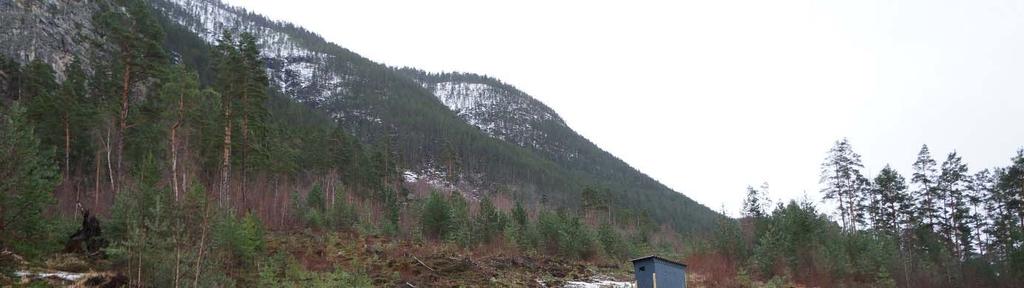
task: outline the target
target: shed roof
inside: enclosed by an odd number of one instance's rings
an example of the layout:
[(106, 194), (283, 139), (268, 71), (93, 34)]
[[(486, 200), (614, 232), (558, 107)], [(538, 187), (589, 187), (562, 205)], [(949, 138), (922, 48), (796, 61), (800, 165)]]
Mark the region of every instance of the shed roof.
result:
[(687, 267), (687, 265), (676, 261), (671, 260), (655, 255), (649, 255), (651, 256), (639, 257), (641, 258), (632, 259), (631, 262), (635, 263), (635, 262), (644, 260), (653, 259), (657, 259), (666, 262), (679, 265), (685, 267)]

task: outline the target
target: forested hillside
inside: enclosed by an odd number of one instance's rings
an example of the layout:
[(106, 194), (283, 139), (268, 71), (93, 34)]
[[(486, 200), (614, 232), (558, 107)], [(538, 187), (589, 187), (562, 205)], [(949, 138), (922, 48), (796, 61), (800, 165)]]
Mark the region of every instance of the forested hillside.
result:
[[(38, 2), (4, 1), (3, 55), (0, 59), (0, 90), (3, 142), (0, 242), (14, 260), (3, 263), (4, 271), (30, 268), (77, 272), (86, 269), (111, 270), (111, 279), (132, 286), (272, 286), (301, 279), (329, 286), (382, 285), (404, 281), (461, 285), (489, 279), (470, 275), (453, 277), (419, 262), (415, 269), (400, 265), (368, 271), (363, 258), (333, 259), (298, 244), (276, 239), (308, 234), (299, 241), (327, 241), (341, 236), (364, 240), (334, 242), (346, 247), (385, 236), (391, 246), (431, 242), (465, 253), (494, 249), (540, 259), (518, 262), (522, 274), (507, 275), (509, 281), (561, 281), (592, 275), (594, 271), (571, 268), (572, 274), (549, 272), (550, 267), (578, 267), (563, 261), (617, 261), (656, 250), (679, 254), (681, 236), (709, 230), (720, 215), (655, 182), (572, 132), (558, 119), (559, 128), (519, 132), (551, 135), (533, 146), (493, 134), (469, 123), (412, 74), (369, 61), (297, 27), (270, 21), (215, 2), (113, 0), (84, 3), (73, 1)], [(555, 112), (503, 83), (512, 100), (530, 102), (516, 113), (557, 119)], [(75, 218), (85, 217), (76, 233)], [(318, 260), (333, 262), (325, 271)], [(362, 257), (386, 257), (377, 252)], [(474, 269), (462, 273), (488, 273)]]
[[(366, 143), (387, 147), (405, 169), (418, 173), (434, 170), (459, 174), (442, 177), (457, 181), (468, 180), (481, 191), (509, 190), (531, 206), (542, 204), (579, 208), (581, 192), (587, 185), (606, 188), (609, 201), (628, 214), (652, 218), (655, 222), (669, 224), (679, 231), (707, 231), (716, 220), (716, 213), (644, 175), (572, 131), (549, 107), (510, 86), (490, 78), (466, 74), (450, 80), (452, 75), (434, 75), (410, 69), (396, 69), (372, 62), (299, 27), (277, 22), (212, 1), (200, 0), (153, 1), (162, 13), (210, 43), (222, 30), (247, 31), (254, 34), (267, 63), (272, 86), (294, 99), (325, 112)], [(442, 81), (490, 85), (495, 93), (491, 95), (463, 95), (471, 107), (451, 107), (435, 87)], [(537, 119), (534, 123), (511, 124), (519, 127), (500, 127), (495, 125), (511, 119)], [(467, 118), (454, 109), (475, 109), (477, 118)], [(505, 129), (499, 134), (493, 133), (474, 119), (481, 119), (496, 129)], [(516, 102), (523, 105), (493, 105), (495, 98), (504, 103)]]

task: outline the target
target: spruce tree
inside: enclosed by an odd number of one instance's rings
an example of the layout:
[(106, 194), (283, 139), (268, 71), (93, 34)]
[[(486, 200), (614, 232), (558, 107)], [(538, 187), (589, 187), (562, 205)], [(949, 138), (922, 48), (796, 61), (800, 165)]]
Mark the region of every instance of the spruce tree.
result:
[(928, 230), (934, 231), (935, 227), (940, 221), (939, 198), (940, 191), (936, 185), (938, 177), (936, 167), (936, 161), (932, 159), (927, 145), (923, 145), (913, 165), (914, 172), (910, 181), (918, 187), (914, 191), (914, 197), (918, 201), (917, 206), (919, 218)]
[(428, 239), (445, 239), (449, 227), (450, 215), (448, 204), (442, 195), (436, 191), (432, 191), (422, 209), (420, 220), (421, 228), (424, 237)]
[(484, 197), (479, 204), (479, 210), (476, 221), (478, 229), (476, 234), (482, 242), (488, 243), (494, 239), (500, 232), (504, 230), (506, 223), (506, 217), (494, 206), (489, 197)]

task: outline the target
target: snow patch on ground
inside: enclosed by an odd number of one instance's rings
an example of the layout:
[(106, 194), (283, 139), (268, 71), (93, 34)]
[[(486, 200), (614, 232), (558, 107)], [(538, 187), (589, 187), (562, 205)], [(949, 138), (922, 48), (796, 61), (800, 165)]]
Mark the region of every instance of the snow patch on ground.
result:
[(635, 283), (631, 282), (618, 281), (610, 280), (592, 280), (587, 282), (579, 281), (570, 281), (566, 283), (565, 288), (632, 288), (636, 287)]
[(38, 279), (47, 279), (54, 278), (61, 279), (66, 281), (73, 282), (77, 281), (86, 275), (85, 273), (77, 273), (60, 271), (48, 272), (36, 272), (22, 271), (18, 271), (14, 273), (15, 276), (23, 278)]

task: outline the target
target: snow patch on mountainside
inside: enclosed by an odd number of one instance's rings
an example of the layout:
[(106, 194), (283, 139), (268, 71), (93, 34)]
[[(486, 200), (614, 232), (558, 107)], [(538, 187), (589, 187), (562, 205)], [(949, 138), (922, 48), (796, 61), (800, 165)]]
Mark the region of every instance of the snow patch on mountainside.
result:
[(489, 84), (454, 81), (448, 81), (433, 83), (417, 81), (427, 89), (432, 92), (435, 97), (466, 122), (480, 129), (489, 136), (514, 143), (521, 146), (539, 149), (551, 152), (564, 152), (557, 147), (553, 147), (549, 144), (557, 143), (540, 127), (545, 124), (551, 124), (565, 126), (564, 122), (551, 110), (526, 94), (520, 91), (500, 86), (494, 86)]
[(318, 105), (337, 100), (341, 96), (348, 94), (345, 83), (351, 80), (347, 75), (340, 75), (323, 67), (333, 56), (303, 48), (290, 35), (242, 19), (239, 13), (243, 13), (215, 1), (193, 0), (163, 0), (172, 5), (164, 6), (165, 14), (209, 43), (216, 44), (225, 30), (235, 33), (248, 32), (255, 35), (263, 57), (267, 64), (271, 83), (285, 93), (302, 102)]
[(484, 194), (482, 175), (477, 174), (473, 175), (460, 174), (455, 178), (459, 179), (456, 183), (452, 183), (447, 173), (442, 169), (435, 168), (434, 164), (427, 164), (419, 170), (405, 170), (402, 174), (403, 179), (407, 186), (419, 191), (424, 195), (430, 192), (435, 191), (456, 192), (460, 193), (468, 199), (473, 200), (478, 200)]

